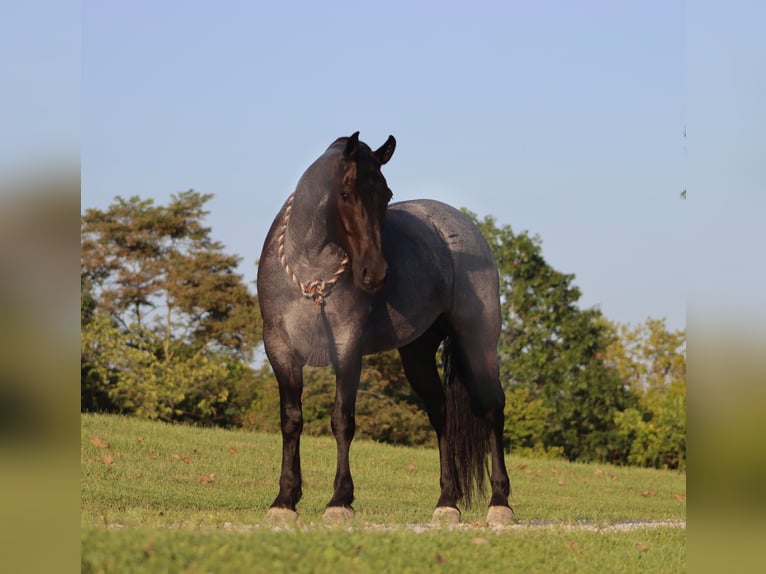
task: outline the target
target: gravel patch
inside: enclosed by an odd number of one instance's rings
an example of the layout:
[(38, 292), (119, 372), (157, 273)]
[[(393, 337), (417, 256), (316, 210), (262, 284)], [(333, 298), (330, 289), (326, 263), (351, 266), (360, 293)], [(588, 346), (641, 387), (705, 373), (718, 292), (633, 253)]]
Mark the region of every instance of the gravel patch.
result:
[(372, 523), (330, 526), (317, 522), (303, 523), (299, 520), (294, 527), (271, 527), (261, 524), (234, 524), (228, 521), (222, 524), (221, 529), (237, 532), (248, 532), (263, 529), (292, 531), (296, 530), (305, 531), (330, 528), (341, 529), (351, 532), (357, 531), (410, 532), (417, 534), (445, 530), (479, 531), (483, 532), (504, 533), (539, 530), (579, 531), (599, 533), (615, 533), (646, 529), (668, 528), (686, 529), (686, 520), (641, 520), (621, 521), (605, 524), (586, 521), (567, 523), (540, 521), (533, 521), (500, 526), (488, 526), (479, 522), (455, 524), (443, 526), (439, 526), (428, 523), (417, 524), (392, 525)]

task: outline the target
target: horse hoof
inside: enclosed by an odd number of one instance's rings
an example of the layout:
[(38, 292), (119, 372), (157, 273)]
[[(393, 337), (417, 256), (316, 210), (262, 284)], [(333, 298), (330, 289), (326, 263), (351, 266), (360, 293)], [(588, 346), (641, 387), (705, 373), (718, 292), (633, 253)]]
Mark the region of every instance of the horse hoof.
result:
[(287, 508), (272, 507), (268, 511), (264, 519), (264, 524), (273, 528), (288, 528), (295, 527), (298, 520), (298, 515), (296, 511)]
[(332, 506), (325, 509), (323, 516), (323, 523), (330, 525), (341, 525), (350, 522), (354, 517), (354, 510), (349, 507)]
[(459, 524), (461, 515), (460, 511), (456, 508), (452, 507), (437, 507), (433, 514), (432, 521), (432, 525), (437, 526), (443, 526)]
[(504, 526), (510, 524), (513, 518), (514, 514), (513, 510), (507, 506), (501, 506), (490, 506), (487, 515), (487, 522), (490, 527)]

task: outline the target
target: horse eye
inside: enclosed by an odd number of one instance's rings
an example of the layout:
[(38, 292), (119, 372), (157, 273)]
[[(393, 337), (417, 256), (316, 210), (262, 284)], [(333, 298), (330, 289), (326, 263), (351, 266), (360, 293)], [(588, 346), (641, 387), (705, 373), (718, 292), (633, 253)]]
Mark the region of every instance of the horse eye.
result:
[(345, 192), (341, 193), (341, 199), (344, 201), (348, 201), (350, 198), (350, 194)]

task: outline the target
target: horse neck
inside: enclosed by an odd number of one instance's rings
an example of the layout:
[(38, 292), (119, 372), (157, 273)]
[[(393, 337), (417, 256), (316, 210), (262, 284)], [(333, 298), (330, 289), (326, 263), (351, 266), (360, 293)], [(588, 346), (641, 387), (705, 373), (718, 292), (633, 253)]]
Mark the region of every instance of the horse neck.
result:
[(319, 196), (308, 189), (299, 185), (294, 195), (292, 206), (285, 234), (285, 247), (287, 256), (294, 268), (309, 268), (317, 272), (337, 266), (339, 260), (343, 258), (344, 252), (335, 239), (335, 227), (333, 213), (326, 196)]

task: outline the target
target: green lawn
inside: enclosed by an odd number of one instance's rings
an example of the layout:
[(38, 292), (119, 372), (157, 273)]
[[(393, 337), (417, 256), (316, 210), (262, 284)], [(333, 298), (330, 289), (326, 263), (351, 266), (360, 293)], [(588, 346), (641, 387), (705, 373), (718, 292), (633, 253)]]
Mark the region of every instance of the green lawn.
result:
[[(276, 435), (169, 425), (116, 416), (85, 415), (81, 416), (82, 572), (347, 572), (509, 571), (526, 569), (535, 572), (685, 572), (686, 530), (678, 527), (638, 528), (623, 532), (609, 526), (626, 521), (685, 521), (685, 475), (681, 473), (508, 457), (517, 523), (501, 530), (483, 527), (485, 507), (463, 510), (463, 524), (457, 529), (434, 529), (428, 525), (438, 493), (438, 456), (434, 449), (403, 448), (356, 440), (351, 449), (352, 467), (356, 487), (355, 518), (348, 526), (332, 528), (322, 525), (321, 514), (331, 494), (336, 446), (331, 438), (302, 437), (304, 497), (299, 506), (300, 522), (295, 530), (274, 531), (260, 525), (277, 489), (281, 447)], [(592, 527), (587, 531), (577, 526), (585, 521)]]

